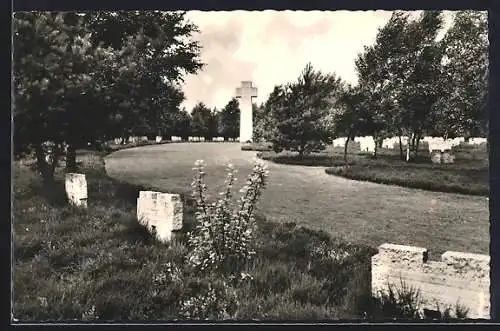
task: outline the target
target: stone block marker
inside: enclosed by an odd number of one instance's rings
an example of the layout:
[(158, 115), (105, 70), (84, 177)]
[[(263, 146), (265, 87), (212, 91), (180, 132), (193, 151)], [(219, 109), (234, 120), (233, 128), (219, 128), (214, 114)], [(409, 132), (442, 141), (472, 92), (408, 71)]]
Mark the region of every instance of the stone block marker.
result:
[(183, 207), (181, 198), (179, 194), (173, 194), (150, 191), (140, 191), (138, 200), (137, 201), (137, 217), (139, 222), (148, 228), (149, 231), (156, 232), (157, 236), (160, 241), (166, 242), (171, 240), (172, 232), (177, 230), (181, 230), (183, 225)]
[(426, 248), (410, 246), (396, 245), (386, 243), (378, 247), (378, 253), (372, 257), (372, 295), (377, 296), (382, 291), (386, 291), (389, 283), (400, 289), (402, 280), (407, 287), (419, 289), (421, 295), (423, 308), (431, 310), (445, 309), (450, 306), (453, 311), (457, 304), (469, 309), (467, 318), (480, 319), (490, 319), (490, 256), (484, 255), (448, 251), (442, 254), (441, 261), (427, 261), (428, 252)]
[(65, 177), (65, 190), (70, 204), (78, 207), (87, 208), (88, 194), (87, 187), (87, 183), (85, 174), (71, 173), (67, 173)]
[(244, 143), (248, 141), (252, 141), (253, 131), (252, 103), (252, 98), (257, 97), (257, 88), (253, 86), (251, 81), (241, 81), (241, 87), (236, 88), (236, 96), (239, 100), (240, 116), (240, 136), (239, 138), (240, 142)]
[(437, 164), (441, 164), (441, 152), (438, 150), (433, 150), (431, 153), (431, 159), (432, 163)]
[(444, 151), (441, 156), (441, 159), (442, 163), (447, 164), (453, 164), (455, 161), (455, 155), (454, 155), (449, 151)]
[(162, 140), (162, 136), (156, 136), (156, 140), (155, 138), (156, 143), (161, 143)]

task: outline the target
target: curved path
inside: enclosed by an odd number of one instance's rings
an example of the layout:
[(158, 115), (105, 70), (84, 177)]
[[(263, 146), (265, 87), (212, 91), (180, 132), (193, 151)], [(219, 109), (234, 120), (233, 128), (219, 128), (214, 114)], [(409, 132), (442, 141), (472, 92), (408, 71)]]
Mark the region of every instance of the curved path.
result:
[[(485, 197), (433, 192), (351, 180), (326, 174), (323, 167), (310, 167), (275, 164), (268, 162), (270, 180), (257, 207), (270, 219), (281, 222), (292, 222), (328, 232), (335, 236), (340, 236), (353, 241), (377, 246), (385, 242), (413, 245), (429, 248), (433, 257), (447, 250), (487, 254), (489, 250), (489, 219), (488, 202)], [(192, 168), (196, 159), (203, 159), (206, 164), (206, 181), (210, 193), (215, 194), (222, 184), (225, 173), (224, 166), (230, 162), (237, 168), (240, 186), (251, 169), (256, 152), (241, 151), (239, 143), (176, 143), (140, 147), (118, 151), (106, 157), (106, 170), (111, 177), (132, 183), (152, 186), (167, 192), (189, 192), (193, 173)]]

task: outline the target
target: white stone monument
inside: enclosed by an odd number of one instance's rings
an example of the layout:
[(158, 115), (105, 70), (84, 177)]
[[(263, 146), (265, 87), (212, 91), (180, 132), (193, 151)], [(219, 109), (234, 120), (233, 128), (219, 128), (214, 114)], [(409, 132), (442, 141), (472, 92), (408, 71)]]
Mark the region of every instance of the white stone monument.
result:
[(253, 129), (252, 106), (252, 98), (257, 96), (257, 88), (253, 86), (251, 81), (241, 81), (241, 87), (236, 89), (236, 96), (239, 100), (240, 118), (240, 133), (239, 142), (245, 143), (248, 141), (252, 141)]
[(161, 143), (162, 139), (162, 136), (156, 136), (156, 143)]
[(139, 197), (137, 201), (137, 217), (139, 222), (147, 227), (148, 230), (156, 232), (157, 238), (161, 241), (166, 242), (171, 240), (172, 235), (172, 231), (181, 230), (183, 225), (183, 207), (180, 195), (178, 194), (172, 194), (150, 191), (140, 191)]
[(87, 201), (88, 197), (87, 188), (87, 183), (86, 179), (85, 174), (71, 173), (67, 173), (65, 177), (65, 188), (69, 203), (75, 206), (80, 207), (87, 208)]

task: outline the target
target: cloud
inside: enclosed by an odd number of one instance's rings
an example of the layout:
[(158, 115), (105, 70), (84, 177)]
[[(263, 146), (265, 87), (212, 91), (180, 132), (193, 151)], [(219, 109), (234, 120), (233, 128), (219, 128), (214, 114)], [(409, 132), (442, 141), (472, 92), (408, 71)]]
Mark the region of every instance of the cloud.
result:
[(187, 13), (187, 18), (198, 26), (201, 32), (195, 36), (202, 46), (201, 59), (207, 65), (200, 73), (186, 77), (184, 89), (186, 97), (185, 106), (189, 110), (199, 101), (204, 102), (207, 106), (221, 108), (225, 106), (234, 95), (235, 89), (244, 80), (252, 80), (257, 87), (259, 96), (255, 101), (263, 103), (276, 85), (295, 80), (307, 62), (311, 62), (314, 68), (327, 72), (334, 72), (347, 81), (353, 83), (357, 82), (354, 66), (354, 61), (358, 53), (362, 51), (364, 45), (373, 44), (378, 29), (388, 21), (392, 13), (385, 11), (267, 11), (258, 11), (208, 12), (192, 11)]

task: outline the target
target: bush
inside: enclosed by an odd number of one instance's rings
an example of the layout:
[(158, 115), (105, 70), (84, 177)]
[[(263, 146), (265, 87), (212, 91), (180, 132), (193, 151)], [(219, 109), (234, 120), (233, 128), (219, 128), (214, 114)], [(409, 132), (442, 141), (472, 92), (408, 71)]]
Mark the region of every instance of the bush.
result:
[(386, 289), (380, 290), (372, 299), (372, 303), (369, 312), (366, 312), (365, 318), (376, 319), (413, 319), (442, 319), (446, 320), (453, 319), (462, 319), (467, 318), (468, 312), (468, 308), (458, 303), (454, 307), (450, 306), (442, 308), (439, 304), (436, 304), (436, 310), (432, 310), (424, 308), (423, 302), (420, 289), (407, 285), (401, 278), (399, 287), (394, 284), (387, 284)]
[(206, 186), (202, 180), (205, 175), (203, 161), (196, 161), (196, 175), (192, 183), (193, 191), (193, 196), (196, 200), (197, 212), (196, 211), (197, 224), (194, 232), (189, 235), (189, 242), (192, 248), (189, 258), (190, 264), (197, 269), (204, 271), (217, 270), (225, 272), (239, 273), (255, 253), (254, 248), (255, 225), (254, 209), (265, 183), (267, 172), (263, 163), (257, 162), (247, 180), (246, 185), (242, 190), (243, 195), (240, 199), (240, 204), (237, 210), (229, 210), (232, 196), (232, 189), (235, 179), (233, 166), (229, 165), (225, 182), (226, 186), (225, 191), (219, 194), (223, 197), (210, 205), (206, 202)]
[(253, 142), (255, 143), (247, 143), (241, 146), (241, 150), (244, 151), (271, 151), (272, 149), (272, 144), (270, 143), (257, 143)]
[(280, 164), (298, 165), (309, 166), (321, 166), (328, 167), (332, 166), (333, 160), (332, 156), (324, 153), (315, 153), (307, 154), (300, 158), (296, 153), (286, 152), (278, 153), (278, 154), (271, 152), (262, 152), (256, 155), (260, 158)]

